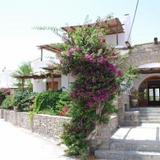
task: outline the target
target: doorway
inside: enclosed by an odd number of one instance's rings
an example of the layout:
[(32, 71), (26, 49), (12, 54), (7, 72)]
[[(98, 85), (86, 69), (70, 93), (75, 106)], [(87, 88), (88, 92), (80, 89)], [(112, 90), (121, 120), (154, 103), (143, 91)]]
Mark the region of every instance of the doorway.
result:
[(148, 104), (152, 106), (155, 106), (160, 105), (160, 81), (149, 81), (148, 84)]
[(139, 106), (146, 107), (151, 107), (156, 106), (154, 107), (160, 106), (160, 77), (152, 77), (145, 79), (141, 84), (139, 87), (139, 91), (138, 89), (139, 94), (139, 98), (138, 100)]

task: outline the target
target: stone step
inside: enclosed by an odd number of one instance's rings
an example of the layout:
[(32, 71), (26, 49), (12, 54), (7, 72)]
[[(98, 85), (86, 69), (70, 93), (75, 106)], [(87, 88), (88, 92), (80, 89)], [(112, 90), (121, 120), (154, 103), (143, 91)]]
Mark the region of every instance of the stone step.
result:
[(136, 140), (117, 140), (113, 139), (113, 141), (111, 138), (108, 148), (109, 150), (122, 151), (139, 151), (154, 152), (160, 152), (160, 141), (152, 141)]
[(141, 107), (129, 108), (132, 110), (151, 110), (155, 109), (160, 110), (160, 106), (150, 107), (146, 106), (148, 107)]
[(155, 112), (151, 111), (142, 111), (144, 112), (140, 111), (139, 112), (140, 116), (142, 114), (147, 114), (145, 115), (149, 114), (153, 114), (160, 115), (160, 112), (154, 111)]
[(152, 120), (153, 119), (160, 120), (160, 116), (140, 116), (139, 118), (141, 119), (145, 119)]
[(140, 120), (160, 120), (160, 117), (155, 117), (147, 116), (149, 117), (145, 116), (147, 117), (140, 117)]
[(160, 117), (160, 113), (155, 113), (149, 112), (151, 113), (139, 113), (140, 116), (155, 116)]
[(130, 111), (134, 111), (147, 112), (160, 112), (160, 108), (130, 108)]
[(147, 152), (131, 151), (119, 151), (107, 150), (109, 151), (103, 150), (96, 150), (95, 153), (95, 157), (96, 155), (97, 159), (110, 160), (160, 160), (160, 153), (158, 152)]
[(160, 123), (160, 120), (154, 120), (156, 119), (151, 120), (141, 119), (140, 122), (143, 123)]
[(160, 117), (148, 116), (142, 116), (138, 118), (141, 118), (139, 119), (150, 120), (160, 120)]

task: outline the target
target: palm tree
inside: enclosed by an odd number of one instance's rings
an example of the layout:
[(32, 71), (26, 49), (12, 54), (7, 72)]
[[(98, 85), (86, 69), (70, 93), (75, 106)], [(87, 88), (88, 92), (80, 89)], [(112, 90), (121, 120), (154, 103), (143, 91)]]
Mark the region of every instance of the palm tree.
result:
[(23, 90), (24, 88), (25, 87), (29, 89), (30, 90), (32, 90), (32, 84), (30, 79), (26, 79), (23, 77), (31, 75), (33, 72), (30, 62), (25, 62), (27, 63), (24, 63), (18, 67), (18, 69), (13, 73), (13, 77), (17, 79), (17, 83), (16, 81), (15, 86), (19, 87), (18, 88)]

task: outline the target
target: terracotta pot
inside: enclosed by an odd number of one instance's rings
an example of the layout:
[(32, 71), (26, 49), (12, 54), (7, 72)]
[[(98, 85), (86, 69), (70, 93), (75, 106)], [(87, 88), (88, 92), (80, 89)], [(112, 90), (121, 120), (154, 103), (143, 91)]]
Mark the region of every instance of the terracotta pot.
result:
[(132, 106), (133, 107), (138, 107), (138, 99), (133, 99), (131, 100)]

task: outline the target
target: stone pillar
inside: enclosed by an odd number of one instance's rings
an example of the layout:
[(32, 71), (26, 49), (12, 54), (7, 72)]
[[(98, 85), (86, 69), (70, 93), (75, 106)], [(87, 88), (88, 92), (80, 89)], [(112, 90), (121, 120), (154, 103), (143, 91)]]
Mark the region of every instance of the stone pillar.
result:
[(125, 110), (130, 107), (128, 106), (130, 105), (129, 102), (129, 95), (125, 94), (121, 94), (118, 98), (118, 115), (119, 125), (123, 125), (124, 123)]

